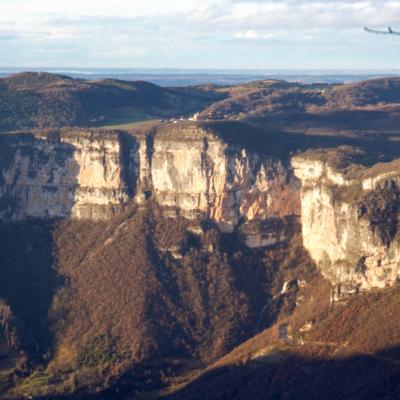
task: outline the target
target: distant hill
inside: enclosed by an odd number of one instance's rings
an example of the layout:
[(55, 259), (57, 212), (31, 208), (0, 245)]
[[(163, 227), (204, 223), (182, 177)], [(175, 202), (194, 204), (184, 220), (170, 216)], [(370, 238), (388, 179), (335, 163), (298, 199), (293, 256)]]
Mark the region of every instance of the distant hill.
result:
[(362, 82), (340, 85), (313, 84), (309, 85), (272, 80), (259, 81), (222, 89), (228, 96), (224, 99), (213, 104), (201, 113), (201, 119), (226, 120), (241, 120), (263, 125), (267, 124), (281, 129), (298, 131), (317, 130), (321, 133), (330, 133), (339, 131), (382, 130), (398, 130), (400, 119), (400, 78), (382, 78)]
[(109, 126), (113, 127), (150, 120), (177, 118), (199, 111), (201, 120), (238, 120), (286, 131), (332, 133), (355, 131), (395, 131), (400, 125), (400, 78), (383, 78), (341, 85), (307, 84), (270, 79), (230, 86), (209, 85), (185, 87), (167, 88), (143, 81), (125, 81), (113, 79), (93, 80), (74, 79), (67, 76), (41, 72), (24, 72), (0, 79), (0, 130), (17, 130), (35, 128), (50, 128), (68, 126)]
[(109, 79), (94, 81), (87, 81), (49, 73), (23, 72), (0, 80), (0, 130), (14, 130), (30, 128), (43, 128), (67, 126), (79, 126), (98, 125), (105, 122), (121, 119), (142, 120), (153, 118), (163, 118), (182, 115), (192, 112), (200, 111), (222, 95), (199, 88), (193, 88), (189, 91), (185, 89), (162, 88), (153, 84), (139, 81), (131, 82)]
[(379, 103), (386, 104), (400, 104), (400, 78), (381, 78), (383, 79), (378, 79), (338, 86), (331, 91), (327, 97), (328, 104), (340, 107), (353, 106), (360, 106), (375, 105)]

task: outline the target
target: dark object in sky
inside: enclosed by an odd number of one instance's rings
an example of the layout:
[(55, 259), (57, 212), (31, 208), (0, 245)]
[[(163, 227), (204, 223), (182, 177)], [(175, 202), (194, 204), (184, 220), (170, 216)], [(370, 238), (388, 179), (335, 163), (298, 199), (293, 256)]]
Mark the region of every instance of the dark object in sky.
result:
[(393, 31), (391, 27), (390, 28), (389, 26), (387, 31), (381, 31), (372, 29), (365, 27), (364, 26), (364, 30), (368, 32), (377, 34), (392, 35), (399, 35), (400, 37), (400, 32), (394, 31)]

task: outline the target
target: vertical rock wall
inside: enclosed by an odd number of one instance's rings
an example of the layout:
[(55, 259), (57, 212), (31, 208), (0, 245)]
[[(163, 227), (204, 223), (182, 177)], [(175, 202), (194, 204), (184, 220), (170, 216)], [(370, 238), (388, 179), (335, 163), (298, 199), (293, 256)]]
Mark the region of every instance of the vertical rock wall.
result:
[[(322, 272), (335, 286), (334, 299), (340, 299), (356, 292), (393, 285), (400, 279), (400, 246), (397, 233), (398, 213), (400, 195), (396, 196), (398, 189), (398, 176), (392, 172), (388, 174), (379, 174), (366, 178), (362, 176), (351, 179), (333, 169), (324, 161), (300, 157), (291, 160), (295, 173), (302, 183), (301, 192), (301, 220), (304, 245), (308, 250)], [(368, 170), (363, 174), (368, 176)]]

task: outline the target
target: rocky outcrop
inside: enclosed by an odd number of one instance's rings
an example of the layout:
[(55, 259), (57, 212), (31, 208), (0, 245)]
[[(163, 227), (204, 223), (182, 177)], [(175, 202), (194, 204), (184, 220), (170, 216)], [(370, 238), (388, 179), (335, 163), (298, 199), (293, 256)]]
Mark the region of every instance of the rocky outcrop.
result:
[(120, 142), (117, 137), (97, 134), (84, 135), (72, 134), (54, 137), (35, 135), (2, 136), (2, 153), (0, 183), (0, 216), (2, 220), (19, 220), (30, 217), (42, 218), (49, 217), (70, 217), (95, 219), (104, 218), (128, 200), (126, 183), (123, 178), (123, 156)]
[[(153, 199), (163, 207), (177, 210), (186, 217), (193, 218), (204, 216), (214, 221), (225, 231), (232, 231), (240, 221), (266, 220), (272, 218), (282, 218), (289, 215), (298, 215), (300, 208), (297, 181), (284, 161), (250, 152), (243, 148), (229, 146), (211, 132), (196, 126), (182, 128), (174, 128), (161, 132), (151, 140), (147, 140), (147, 151), (141, 149), (141, 166), (147, 166), (145, 170), (141, 169), (140, 186), (151, 192)], [(147, 163), (142, 162), (145, 153), (148, 157)]]
[[(238, 225), (253, 221), (272, 221), (269, 230), (277, 226), (275, 220), (299, 214), (298, 180), (294, 177), (285, 161), (253, 152), (226, 143), (211, 130), (195, 125), (170, 126), (145, 134), (134, 134), (110, 132), (70, 132), (53, 135), (25, 135), (5, 136), (1, 138), (4, 157), (1, 164), (0, 185), (0, 216), (2, 220), (19, 220), (30, 217), (68, 217), (88, 219), (105, 219), (131, 200), (141, 205), (151, 198), (168, 212), (182, 215), (191, 219), (206, 218), (217, 223), (222, 230), (232, 232)], [(287, 230), (281, 234), (270, 233), (266, 240), (263, 232), (256, 233), (253, 227), (252, 237), (245, 240), (252, 246), (276, 244), (289, 238)]]
[(205, 219), (215, 222), (225, 233), (237, 230), (245, 243), (252, 248), (269, 246), (288, 241), (299, 228), (297, 217), (300, 212), (304, 245), (325, 275), (335, 287), (335, 298), (341, 298), (351, 293), (394, 284), (400, 278), (400, 247), (397, 237), (400, 177), (397, 164), (379, 165), (369, 169), (360, 169), (347, 174), (332, 167), (324, 158), (308, 155), (293, 157), (291, 167), (287, 161), (233, 144), (229, 144), (209, 128), (195, 124), (172, 124), (144, 133), (133, 134), (101, 131), (43, 134), (7, 135), (1, 137), (0, 182), (0, 218), (4, 221), (35, 217), (39, 218), (68, 217), (84, 219), (106, 219), (130, 201), (140, 205), (151, 199), (160, 205), (168, 215), (180, 215), (196, 221)]
[(28, 332), (26, 328), (22, 323), (12, 312), (10, 307), (0, 298), (0, 340), (4, 339), (8, 347), (22, 352), (31, 351), (35, 351), (35, 344), (29, 336)]
[[(336, 301), (358, 291), (389, 286), (399, 281), (400, 271), (400, 244), (397, 237), (398, 211), (399, 203), (399, 181), (400, 173), (395, 173), (391, 165), (365, 170), (358, 174), (349, 175), (336, 171), (323, 160), (306, 157), (296, 157), (291, 160), (296, 176), (302, 181), (301, 192), (302, 230), (304, 244), (322, 272), (331, 282), (335, 288), (333, 295)], [(383, 173), (379, 169), (386, 169), (392, 171)]]

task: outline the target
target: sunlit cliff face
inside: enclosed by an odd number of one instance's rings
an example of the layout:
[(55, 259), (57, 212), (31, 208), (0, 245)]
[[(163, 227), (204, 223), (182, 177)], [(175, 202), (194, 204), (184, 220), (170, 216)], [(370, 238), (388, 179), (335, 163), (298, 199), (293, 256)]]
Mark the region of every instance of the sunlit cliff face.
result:
[(291, 165), (286, 161), (228, 144), (208, 130), (194, 126), (170, 127), (168, 131), (150, 136), (109, 133), (64, 133), (55, 141), (40, 135), (15, 135), (2, 138), (8, 154), (2, 161), (0, 184), (0, 215), (4, 221), (31, 218), (71, 217), (81, 219), (107, 219), (130, 202), (141, 205), (150, 200), (155, 201), (169, 215), (180, 215), (195, 221), (207, 219), (216, 223), (222, 231), (232, 232), (240, 226), (245, 244), (252, 248), (269, 246), (288, 241), (296, 230), (294, 224), (301, 213), (301, 226), (304, 245), (323, 273), (335, 287), (335, 299), (355, 292), (392, 285), (399, 279), (400, 250), (397, 238), (397, 203), (389, 193), (396, 193), (399, 178), (395, 168), (375, 172), (359, 177), (349, 177), (318, 158), (299, 156), (292, 158)]
[(172, 131), (171, 135), (156, 137), (132, 137), (129, 141), (117, 135), (81, 137), (68, 135), (55, 142), (51, 142), (40, 136), (13, 138), (8, 145), (10, 149), (9, 159), (2, 169), (1, 195), (4, 200), (13, 198), (13, 202), (4, 202), (1, 212), (3, 219), (19, 220), (28, 217), (70, 217), (88, 219), (105, 219), (131, 200), (140, 204), (151, 198), (167, 210), (174, 210), (191, 219), (206, 218), (213, 220), (225, 231), (233, 231), (240, 221), (264, 220), (299, 214), (298, 184), (283, 161), (248, 152), (244, 149), (230, 147), (215, 136), (199, 128)]
[[(351, 179), (329, 167), (325, 161), (297, 157), (291, 160), (296, 176), (302, 181), (301, 196), (302, 215), (301, 220), (304, 245), (322, 272), (336, 286), (335, 299), (357, 292), (374, 288), (382, 288), (392, 285), (398, 281), (400, 273), (400, 251), (399, 242), (396, 238), (397, 231), (391, 228), (391, 218), (395, 219), (397, 225), (397, 207), (390, 202), (396, 202), (395, 195), (398, 189), (399, 175), (395, 170), (363, 178)], [(384, 197), (385, 192), (391, 194)]]

